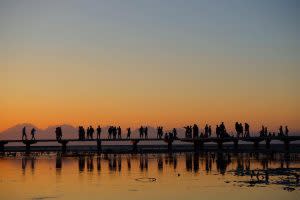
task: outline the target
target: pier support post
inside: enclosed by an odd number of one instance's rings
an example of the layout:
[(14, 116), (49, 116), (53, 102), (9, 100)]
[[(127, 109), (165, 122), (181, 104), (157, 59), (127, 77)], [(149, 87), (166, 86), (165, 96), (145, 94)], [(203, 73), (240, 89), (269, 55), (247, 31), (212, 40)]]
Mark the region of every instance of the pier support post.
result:
[(285, 140), (284, 142), (285, 150), (289, 150), (290, 142), (289, 140)]
[(224, 141), (220, 140), (216, 143), (218, 144), (218, 149), (222, 149), (223, 147), (223, 142)]
[(0, 142), (0, 152), (4, 152), (4, 145), (8, 143), (9, 142)]
[(133, 148), (132, 150), (135, 152), (137, 151), (137, 145), (139, 141), (140, 140), (132, 140)]
[(270, 145), (271, 139), (267, 138), (269, 139), (266, 139), (266, 148), (269, 149), (270, 149)]
[(172, 145), (173, 141), (171, 140), (169, 140), (168, 143), (168, 151), (171, 152), (172, 150)]
[(28, 141), (26, 144), (26, 153), (30, 153), (30, 147), (31, 145)]
[(254, 147), (256, 150), (259, 146), (259, 141), (254, 141)]
[(26, 145), (25, 150), (27, 154), (30, 153), (31, 149), (31, 145), (37, 143), (37, 141), (35, 140), (25, 140), (21, 141), (24, 142), (22, 143)]
[(99, 152), (103, 151), (102, 150), (101, 140), (97, 139), (97, 151)]
[(59, 142), (62, 146), (62, 153), (66, 153), (67, 145), (67, 143), (70, 141), (66, 140), (58, 140), (58, 144)]
[(199, 141), (200, 140), (195, 140), (194, 143), (194, 150), (195, 152), (199, 152), (201, 148), (202, 150), (203, 148), (203, 142)]
[(238, 140), (234, 140), (234, 149), (238, 149)]

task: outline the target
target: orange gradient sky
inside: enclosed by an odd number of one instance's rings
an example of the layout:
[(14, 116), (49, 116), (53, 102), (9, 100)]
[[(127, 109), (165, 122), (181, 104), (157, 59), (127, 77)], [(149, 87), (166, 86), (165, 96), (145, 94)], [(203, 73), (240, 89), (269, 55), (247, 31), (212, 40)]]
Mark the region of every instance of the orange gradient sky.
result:
[(27, 1), (0, 1), (0, 132), (16, 124), (27, 122), (42, 128), (52, 125), (63, 124), (79, 125), (118, 124), (122, 126), (161, 125), (168, 127), (180, 127), (187, 124), (198, 123), (203, 127), (204, 123), (216, 124), (222, 121), (229, 123), (232, 129), (234, 121), (249, 122), (255, 130), (264, 124), (276, 131), (279, 125), (289, 125), (292, 131), (300, 130), (300, 97), (299, 88), (300, 62), (299, 17), (294, 1), (267, 1), (235, 2), (191, 1), (187, 4), (180, 1), (174, 1), (167, 3), (159, 1), (131, 1), (126, 3), (113, 1), (62, 2), (53, 0), (45, 2)]

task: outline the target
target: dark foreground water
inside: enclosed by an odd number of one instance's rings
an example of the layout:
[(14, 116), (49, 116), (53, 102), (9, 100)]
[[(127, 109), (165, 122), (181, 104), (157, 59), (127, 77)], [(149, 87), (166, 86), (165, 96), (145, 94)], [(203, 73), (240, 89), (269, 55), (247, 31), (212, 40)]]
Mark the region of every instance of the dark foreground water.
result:
[(187, 199), (240, 199), (244, 200), (249, 199), (268, 199), (277, 200), (300, 199), (300, 185), (299, 181), (300, 171), (300, 154), (272, 154), (250, 153), (236, 154), (215, 152), (211, 153), (151, 154), (91, 154), (62, 156), (56, 153), (42, 154), (32, 154), (28, 156), (17, 154), (8, 155), (0, 157), (0, 200), (21, 199), (105, 199), (134, 200)]

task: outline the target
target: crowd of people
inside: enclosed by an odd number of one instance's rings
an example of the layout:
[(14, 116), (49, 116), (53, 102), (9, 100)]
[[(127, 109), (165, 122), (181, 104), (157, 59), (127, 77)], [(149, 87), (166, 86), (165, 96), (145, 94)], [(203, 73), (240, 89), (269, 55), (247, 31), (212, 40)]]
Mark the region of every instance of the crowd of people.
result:
[(242, 124), (243, 123), (236, 122), (235, 125), (235, 129), (237, 134), (237, 138), (244, 137), (250, 137), (250, 125), (247, 123), (244, 124), (244, 128)]
[(147, 126), (145, 127), (141, 126), (139, 129), (139, 132), (140, 138), (148, 138), (148, 127)]
[(118, 127), (114, 126), (110, 126), (108, 129), (108, 138), (111, 139), (118, 139), (116, 138), (121, 139), (122, 137), (122, 130), (120, 126)]
[[(263, 125), (259, 133), (260, 135), (260, 137), (275, 137), (276, 135), (276, 134), (277, 133), (273, 132), (274, 133), (268, 132), (268, 128), (264, 126)], [(288, 126), (285, 126), (285, 130), (283, 130), (283, 126), (281, 126), (279, 127), (279, 131), (277, 135), (278, 137), (281, 137), (288, 136), (289, 132)]]
[[(205, 132), (201, 132), (197, 124), (195, 124), (192, 126), (189, 125), (184, 127), (185, 131), (185, 138), (207, 138), (212, 137), (212, 130), (210, 125), (206, 124), (203, 130)], [(236, 122), (235, 124), (236, 138), (245, 137), (250, 137), (250, 125), (247, 123), (241, 124), (243, 123)], [(94, 135), (95, 129), (91, 126), (87, 127), (86, 131), (83, 126), (79, 126), (78, 135), (78, 140), (85, 140), (94, 139)], [(157, 126), (157, 138), (162, 139), (164, 134), (164, 139), (170, 139), (177, 138), (177, 131), (175, 128), (171, 131), (164, 133), (162, 126)], [(109, 126), (108, 131), (107, 129), (108, 135), (108, 139), (122, 139), (122, 130), (120, 126)], [(235, 137), (229, 134), (226, 129), (224, 122), (216, 126), (215, 134), (217, 138)], [(268, 132), (268, 128), (266, 126), (262, 126), (261, 130), (259, 132), (259, 137), (275, 137), (276, 133)], [(139, 137), (147, 139), (148, 137), (148, 126), (141, 126), (138, 130)], [(288, 126), (282, 127), (284, 126), (280, 126), (277, 136), (281, 137), (288, 136), (289, 132)], [(56, 140), (61, 140), (63, 135), (61, 127), (56, 127), (55, 132), (56, 136)], [(99, 125), (96, 129), (97, 139), (101, 138), (102, 129)], [(26, 127), (23, 127), (22, 132), (22, 140), (28, 140), (26, 131)], [(31, 140), (35, 140), (36, 129), (32, 127), (31, 132)], [(127, 134), (126, 139), (130, 139), (132, 133), (131, 128), (127, 128)]]
[[(22, 132), (22, 140), (27, 140), (28, 138), (27, 139), (26, 127), (23, 127)], [(35, 140), (35, 136), (36, 130), (35, 128), (32, 128), (30, 134), (31, 132), (31, 140)]]
[(227, 131), (225, 125), (223, 121), (221, 124), (216, 126), (216, 136), (219, 138), (226, 138), (231, 137)]

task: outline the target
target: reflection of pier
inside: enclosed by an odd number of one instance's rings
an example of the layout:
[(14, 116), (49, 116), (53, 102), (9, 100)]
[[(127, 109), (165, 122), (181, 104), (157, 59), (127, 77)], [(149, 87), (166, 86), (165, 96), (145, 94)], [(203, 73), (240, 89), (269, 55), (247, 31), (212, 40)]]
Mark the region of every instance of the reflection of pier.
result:
[[(199, 151), (204, 149), (204, 143), (213, 143), (217, 144), (219, 149), (222, 149), (224, 143), (229, 143), (233, 145), (234, 149), (238, 149), (239, 142), (244, 142), (253, 143), (254, 147), (257, 149), (260, 143), (265, 143), (266, 149), (269, 149), (271, 145), (271, 141), (280, 141), (284, 143), (286, 151), (290, 146), (290, 142), (295, 141), (300, 141), (300, 136), (283, 136), (281, 137), (277, 136), (271, 137), (251, 137), (239, 138), (233, 137), (219, 138), (215, 137), (207, 138), (183, 138), (169, 139), (171, 140), (165, 139), (151, 138), (143, 139), (145, 138), (119, 139), (89, 139), (85, 140), (71, 139), (55, 140), (51, 139), (35, 140), (0, 140), (0, 152), (4, 152), (6, 148), (5, 149), (5, 145), (12, 143), (20, 143), (25, 145), (25, 150), (28, 154), (31, 150), (31, 147), (33, 144), (53, 142), (60, 143), (62, 152), (67, 152), (67, 144), (74, 142), (78, 142), (82, 143), (89, 142), (96, 142), (97, 149), (100, 153), (102, 150), (102, 142), (117, 142), (121, 143), (126, 142), (132, 142), (132, 151), (138, 151), (138, 142), (162, 141), (166, 143), (168, 151), (172, 151), (173, 150), (172, 146), (174, 141), (178, 141), (186, 143), (193, 143), (195, 151)], [(45, 151), (47, 148), (47, 146), (43, 147), (45, 148), (41, 147), (40, 151)]]

